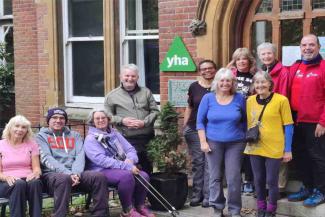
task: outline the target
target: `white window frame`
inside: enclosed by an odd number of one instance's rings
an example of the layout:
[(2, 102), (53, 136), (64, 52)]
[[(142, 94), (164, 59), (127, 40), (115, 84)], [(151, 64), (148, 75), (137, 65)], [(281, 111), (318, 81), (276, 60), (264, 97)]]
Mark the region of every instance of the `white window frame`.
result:
[(73, 95), (73, 75), (72, 64), (73, 66), (72, 59), (72, 43), (75, 42), (80, 41), (84, 42), (89, 41), (104, 41), (104, 36), (82, 37), (69, 37), (69, 23), (68, 0), (62, 0), (62, 6), (63, 28), (63, 45), (64, 67), (64, 77), (65, 99), (65, 104), (72, 107), (76, 106), (77, 107), (83, 107), (88, 108), (98, 104), (103, 104), (104, 100), (104, 96), (102, 97), (76, 96)]
[(10, 15), (4, 15), (4, 0), (0, 0), (0, 20), (7, 19), (13, 19), (13, 15), (12, 14)]
[[(139, 79), (138, 84), (141, 86), (146, 86), (145, 80), (144, 58), (143, 53), (143, 43), (142, 38), (143, 40), (152, 39), (159, 39), (159, 29), (153, 29), (143, 30), (142, 19), (143, 21), (142, 12), (142, 0), (134, 0), (136, 4), (136, 14), (139, 16), (136, 16), (136, 29), (142, 29), (140, 30), (127, 30), (126, 27), (126, 0), (119, 0), (119, 9), (120, 31), (120, 60), (121, 67), (126, 64), (128, 64), (129, 56), (128, 49), (129, 51), (129, 46), (128, 41), (132, 40), (136, 40), (137, 54), (137, 62), (135, 63), (139, 69)], [(152, 94), (157, 102), (160, 102), (160, 94)]]

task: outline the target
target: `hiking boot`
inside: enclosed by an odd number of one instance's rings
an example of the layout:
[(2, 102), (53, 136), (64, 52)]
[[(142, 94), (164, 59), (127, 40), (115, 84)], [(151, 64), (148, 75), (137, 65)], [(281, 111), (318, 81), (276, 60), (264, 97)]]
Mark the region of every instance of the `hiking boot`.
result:
[(310, 196), (311, 192), (311, 190), (307, 188), (303, 187), (301, 187), (299, 191), (295, 193), (293, 193), (288, 196), (288, 201), (294, 202), (301, 201), (306, 199)]
[(254, 193), (254, 187), (252, 182), (244, 182), (242, 188), (243, 188), (242, 190), (243, 194), (250, 195)]
[(127, 213), (122, 212), (120, 215), (120, 217), (147, 217), (145, 216), (144, 216), (137, 212), (136, 209), (133, 208)]
[(304, 199), (303, 205), (306, 207), (314, 207), (325, 202), (325, 195), (318, 190), (319, 189), (314, 189), (312, 195), (305, 200)]
[(262, 209), (258, 209), (256, 213), (256, 217), (265, 217), (265, 215), (266, 211)]
[(136, 209), (138, 213), (139, 213), (144, 216), (149, 217), (156, 217), (147, 207), (143, 206), (140, 207)]

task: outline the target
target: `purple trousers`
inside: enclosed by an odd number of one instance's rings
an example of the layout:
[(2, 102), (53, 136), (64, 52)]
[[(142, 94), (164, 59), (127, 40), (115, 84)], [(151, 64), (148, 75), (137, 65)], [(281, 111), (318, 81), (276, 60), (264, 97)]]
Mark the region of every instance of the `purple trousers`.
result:
[[(134, 204), (134, 207), (138, 207), (144, 204), (147, 193), (147, 191), (143, 185), (137, 181), (134, 177), (133, 173), (131, 171), (118, 169), (105, 169), (101, 171), (101, 172), (106, 176), (108, 184), (117, 187), (118, 191), (119, 198), (121, 202), (122, 206), (124, 212), (127, 212)], [(149, 178), (148, 174), (141, 170), (140, 175), (143, 177), (149, 182)]]

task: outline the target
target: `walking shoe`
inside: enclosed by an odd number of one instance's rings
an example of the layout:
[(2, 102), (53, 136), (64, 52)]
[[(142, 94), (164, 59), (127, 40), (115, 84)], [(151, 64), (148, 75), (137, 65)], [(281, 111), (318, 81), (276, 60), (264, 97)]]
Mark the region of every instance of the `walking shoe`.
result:
[(265, 217), (265, 213), (267, 212), (263, 209), (258, 209), (256, 213), (256, 217)]
[(190, 206), (194, 207), (202, 205), (201, 204), (202, 200), (200, 199), (192, 199), (190, 202)]
[(276, 217), (276, 213), (274, 212), (266, 212), (265, 215), (265, 217)]
[(318, 190), (319, 189), (314, 189), (312, 195), (305, 200), (304, 199), (303, 205), (306, 207), (314, 207), (325, 202), (325, 195)]
[(254, 187), (252, 182), (245, 182), (244, 184), (243, 182), (242, 190), (243, 194), (250, 195), (254, 193)]
[(301, 201), (306, 199), (310, 196), (311, 192), (311, 190), (307, 188), (303, 187), (301, 187), (299, 191), (295, 193), (293, 193), (288, 196), (288, 201), (294, 202)]
[(137, 210), (133, 208), (127, 213), (122, 212), (120, 215), (120, 217), (146, 217), (142, 215), (136, 211)]
[(209, 202), (208, 200), (204, 199), (202, 202), (202, 207), (205, 208), (210, 207)]
[(223, 217), (223, 210), (215, 208), (214, 207), (214, 212), (213, 217)]
[(139, 213), (144, 216), (149, 217), (156, 217), (147, 207), (143, 206), (140, 207), (136, 209), (138, 213)]

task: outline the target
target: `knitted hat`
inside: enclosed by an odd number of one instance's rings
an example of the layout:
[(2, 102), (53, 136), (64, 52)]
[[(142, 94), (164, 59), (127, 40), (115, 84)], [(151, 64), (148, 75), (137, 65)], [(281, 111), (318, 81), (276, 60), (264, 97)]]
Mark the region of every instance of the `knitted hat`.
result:
[(53, 109), (49, 109), (47, 115), (46, 120), (48, 125), (50, 119), (51, 119), (52, 116), (57, 114), (60, 115), (64, 116), (66, 123), (68, 120), (67, 114), (63, 109), (59, 108), (51, 108)]

